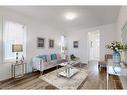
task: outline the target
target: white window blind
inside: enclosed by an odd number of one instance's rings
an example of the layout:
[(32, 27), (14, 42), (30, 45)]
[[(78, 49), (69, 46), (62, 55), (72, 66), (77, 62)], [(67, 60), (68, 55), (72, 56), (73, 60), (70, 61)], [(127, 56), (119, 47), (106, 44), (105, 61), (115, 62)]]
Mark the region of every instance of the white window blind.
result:
[(16, 55), (13, 51), (12, 53), (12, 44), (22, 44), (23, 46), (23, 52), (19, 53), (19, 58), (21, 58), (22, 54), (25, 58), (26, 54), (26, 27), (23, 25), (15, 22), (9, 21), (5, 21), (4, 24), (4, 34), (3, 32), (4, 36), (4, 62), (11, 60), (15, 60)]

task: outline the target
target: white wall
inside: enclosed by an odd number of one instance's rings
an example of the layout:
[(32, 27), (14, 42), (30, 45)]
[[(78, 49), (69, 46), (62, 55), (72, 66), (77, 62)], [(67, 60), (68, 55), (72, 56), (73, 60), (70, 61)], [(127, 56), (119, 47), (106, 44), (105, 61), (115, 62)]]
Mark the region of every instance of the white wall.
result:
[[(121, 41), (122, 29), (125, 23), (127, 23), (127, 7), (123, 6), (122, 8), (121, 6), (119, 13), (117, 23), (117, 37), (118, 39), (117, 40)], [(123, 52), (122, 59), (122, 60), (127, 62), (127, 52)]]
[[(105, 46), (107, 43), (111, 43), (110, 42), (115, 40), (116, 36), (115, 37), (116, 28), (116, 24), (106, 24), (108, 25), (104, 25), (100, 26), (87, 29), (77, 31), (69, 32), (68, 32), (67, 36), (68, 34), (67, 38), (68, 36), (68, 46), (69, 54), (74, 54), (79, 57), (80, 57), (81, 61), (84, 63), (88, 63), (89, 48), (88, 47), (88, 32), (93, 32), (99, 30), (100, 32), (100, 60), (104, 60), (104, 56), (106, 53), (110, 53), (110, 51), (105, 48)], [(79, 41), (79, 48), (75, 49), (77, 48), (73, 48), (73, 41)]]
[[(2, 61), (3, 52), (2, 45), (2, 31), (3, 33), (2, 29), (3, 18), (5, 19), (9, 19), (13, 21), (17, 21), (17, 22), (25, 24), (27, 27), (27, 52), (26, 56), (27, 56), (26, 60), (28, 65), (28, 72), (32, 71), (31, 70), (31, 66), (30, 61), (31, 63), (31, 58), (39, 54), (47, 54), (52, 53), (56, 52), (54, 53), (60, 52), (60, 48), (58, 44), (59, 44), (60, 40), (60, 36), (61, 34), (58, 30), (53, 28), (50, 26), (46, 25), (46, 22), (40, 23), (42, 22), (36, 22), (38, 21), (34, 20), (33, 19), (23, 15), (7, 10), (3, 9), (0, 9), (0, 80), (3, 80), (11, 77), (11, 63), (7, 63), (3, 64)], [(46, 40), (46, 44), (44, 49), (38, 49), (37, 46), (37, 37), (44, 37)], [(48, 39), (54, 39), (55, 41), (55, 48), (53, 49), (49, 49), (48, 46)]]
[(121, 7), (119, 13), (117, 21), (117, 32), (118, 40), (121, 40), (122, 28), (123, 27), (126, 22), (127, 24), (127, 7)]

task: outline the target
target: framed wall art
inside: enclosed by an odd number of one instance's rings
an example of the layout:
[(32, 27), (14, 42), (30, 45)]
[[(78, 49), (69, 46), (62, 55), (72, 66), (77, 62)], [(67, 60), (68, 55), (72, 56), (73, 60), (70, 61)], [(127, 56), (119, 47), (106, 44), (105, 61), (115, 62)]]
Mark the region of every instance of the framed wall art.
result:
[(78, 41), (74, 41), (73, 43), (73, 47), (76, 48), (78, 48)]
[(54, 48), (54, 40), (50, 39), (49, 40), (49, 48)]
[(45, 39), (40, 37), (38, 37), (37, 40), (37, 47), (40, 48), (44, 48), (45, 46)]

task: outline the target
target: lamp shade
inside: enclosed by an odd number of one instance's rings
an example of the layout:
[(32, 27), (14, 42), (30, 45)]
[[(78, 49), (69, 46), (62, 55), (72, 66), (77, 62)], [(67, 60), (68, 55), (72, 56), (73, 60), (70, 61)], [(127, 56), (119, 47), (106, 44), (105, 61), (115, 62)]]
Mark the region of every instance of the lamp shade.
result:
[(12, 52), (22, 52), (23, 50), (23, 45), (21, 44), (12, 44)]

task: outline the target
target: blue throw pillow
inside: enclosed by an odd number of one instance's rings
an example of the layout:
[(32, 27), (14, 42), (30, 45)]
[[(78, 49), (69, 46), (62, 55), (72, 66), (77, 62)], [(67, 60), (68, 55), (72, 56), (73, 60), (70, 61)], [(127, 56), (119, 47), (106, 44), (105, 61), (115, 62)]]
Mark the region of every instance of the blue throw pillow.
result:
[(56, 54), (51, 54), (51, 60), (56, 60), (57, 58)]

